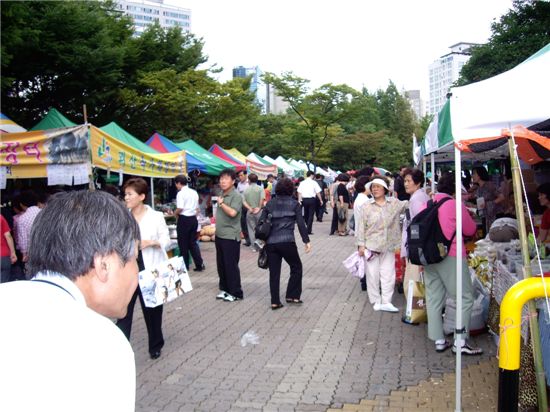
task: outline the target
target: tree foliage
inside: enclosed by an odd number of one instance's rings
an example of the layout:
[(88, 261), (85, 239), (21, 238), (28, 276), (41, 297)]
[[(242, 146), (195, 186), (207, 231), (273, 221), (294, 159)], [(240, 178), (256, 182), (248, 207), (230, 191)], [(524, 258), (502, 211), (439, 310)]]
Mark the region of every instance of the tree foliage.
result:
[(512, 9), (491, 25), (492, 34), (488, 43), (473, 48), (471, 57), (461, 70), (460, 80), (456, 83), (460, 86), (486, 79), (511, 69), (539, 50), (550, 42), (550, 2), (534, 0), (514, 0)]

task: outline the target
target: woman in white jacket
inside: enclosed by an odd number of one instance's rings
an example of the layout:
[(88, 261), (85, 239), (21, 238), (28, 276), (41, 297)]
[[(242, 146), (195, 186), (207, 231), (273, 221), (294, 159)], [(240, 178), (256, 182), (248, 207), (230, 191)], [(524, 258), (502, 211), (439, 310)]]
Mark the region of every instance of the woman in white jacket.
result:
[[(138, 223), (141, 235), (140, 250), (138, 261), (139, 270), (150, 269), (167, 260), (166, 248), (170, 242), (169, 232), (162, 213), (154, 210), (144, 203), (148, 192), (147, 182), (141, 178), (132, 178), (125, 183), (123, 190), (125, 203)], [(164, 342), (162, 331), (162, 320), (163, 304), (153, 308), (146, 307), (139, 286), (138, 286), (129, 304), (126, 317), (117, 321), (117, 325), (121, 329), (128, 339), (130, 339), (134, 306), (138, 295), (140, 300), (148, 334), (148, 340), (149, 352), (152, 359), (159, 359)]]

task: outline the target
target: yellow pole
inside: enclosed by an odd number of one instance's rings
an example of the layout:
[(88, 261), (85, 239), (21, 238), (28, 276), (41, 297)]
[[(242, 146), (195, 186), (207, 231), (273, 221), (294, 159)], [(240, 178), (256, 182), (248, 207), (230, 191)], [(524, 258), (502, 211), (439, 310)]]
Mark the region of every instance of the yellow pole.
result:
[(520, 357), (521, 321), (521, 314), (523, 305), (535, 298), (540, 298), (545, 296), (545, 288), (550, 289), (550, 278), (546, 278), (532, 277), (518, 282), (511, 287), (504, 296), (500, 309), (500, 330), (499, 353), (499, 382), (498, 411), (518, 411), (518, 392)]

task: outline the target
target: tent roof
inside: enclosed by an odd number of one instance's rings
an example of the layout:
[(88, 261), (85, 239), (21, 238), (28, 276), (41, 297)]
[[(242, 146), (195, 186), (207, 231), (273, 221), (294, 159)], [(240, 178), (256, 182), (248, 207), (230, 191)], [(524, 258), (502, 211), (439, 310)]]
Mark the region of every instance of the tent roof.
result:
[(167, 153), (181, 151), (179, 147), (169, 139), (157, 132), (155, 132), (145, 143), (149, 146), (161, 153)]
[(269, 162), (253, 152), (251, 152), (247, 157), (247, 159), (251, 161), (260, 164), (267, 165), (271, 165), (273, 164)]
[(68, 119), (55, 108), (51, 108), (44, 118), (38, 122), (35, 126), (30, 129), (30, 131), (44, 130), (60, 128), (77, 126), (77, 124), (73, 122)]
[(19, 125), (13, 121), (7, 116), (2, 113), (0, 113), (0, 131), (3, 133), (17, 133), (26, 132), (27, 130)]
[(245, 164), (247, 159), (245, 155), (235, 148), (231, 148), (233, 149), (226, 149), (226, 153), (227, 151), (228, 153), (239, 161)]
[(126, 131), (115, 122), (114, 121), (100, 128), (101, 130), (127, 145), (132, 147), (142, 152), (151, 154), (159, 153), (158, 151), (150, 147), (146, 144), (137, 138)]
[(234, 166), (237, 171), (246, 170), (246, 165), (238, 160), (234, 157), (228, 153), (220, 146), (216, 144), (214, 144), (210, 147), (209, 151), (219, 158), (229, 163)]
[(202, 147), (192, 140), (190, 139), (186, 141), (181, 143), (175, 143), (180, 149), (184, 150), (189, 154), (201, 161), (206, 165), (206, 173), (212, 175), (219, 175), (222, 170), (228, 168), (235, 169), (235, 167), (229, 163), (219, 158)]

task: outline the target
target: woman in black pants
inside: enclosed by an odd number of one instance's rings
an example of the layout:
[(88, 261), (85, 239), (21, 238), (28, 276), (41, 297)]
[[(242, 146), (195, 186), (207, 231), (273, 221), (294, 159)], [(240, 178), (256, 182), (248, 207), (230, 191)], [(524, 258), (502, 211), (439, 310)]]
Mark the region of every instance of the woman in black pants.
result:
[(294, 230), (296, 222), (305, 247), (306, 254), (310, 252), (311, 246), (306, 227), (301, 211), (301, 204), (292, 197), (294, 190), (294, 186), (291, 180), (286, 177), (278, 181), (275, 190), (276, 197), (268, 202), (263, 213), (272, 213), (272, 227), (266, 243), (270, 276), (271, 309), (275, 310), (283, 307), (280, 300), (279, 289), (282, 260), (283, 259), (290, 265), (290, 276), (286, 293), (286, 302), (290, 304), (302, 304), (301, 298), (302, 286), (302, 264), (298, 252), (294, 236)]

